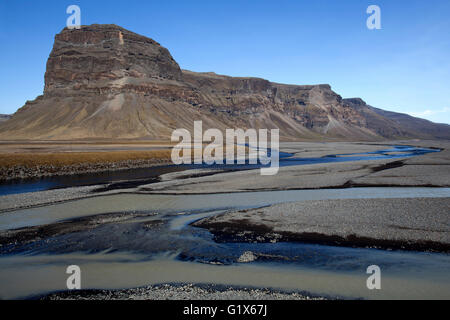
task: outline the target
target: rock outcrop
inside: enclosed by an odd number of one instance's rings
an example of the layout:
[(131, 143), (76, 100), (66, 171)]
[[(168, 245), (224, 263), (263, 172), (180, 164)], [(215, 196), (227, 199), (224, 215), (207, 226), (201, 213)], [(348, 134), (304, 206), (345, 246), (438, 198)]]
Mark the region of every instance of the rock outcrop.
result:
[(104, 80), (109, 81), (119, 80), (126, 77), (141, 78), (171, 79), (180, 80), (182, 74), (180, 68), (168, 51), (153, 40), (139, 35), (117, 26), (111, 25), (95, 25), (83, 27), (82, 31), (66, 29), (55, 37), (54, 46), (47, 63), (44, 94), (59, 88), (65, 88), (76, 83), (80, 85)]
[(55, 37), (55, 43), (48, 60), (43, 95), (27, 103), (0, 127), (0, 139), (52, 139), (56, 140), (100, 138), (167, 139), (175, 128), (192, 129), (194, 121), (203, 120), (204, 128), (280, 128), (281, 139), (306, 140), (332, 139), (343, 140), (374, 140), (398, 138), (450, 138), (450, 126), (433, 124), (427, 121), (373, 108), (358, 99), (343, 99), (327, 85), (284, 85), (257, 78), (243, 78), (223, 76), (212, 73), (198, 73), (180, 69), (168, 50), (153, 40), (134, 33), (115, 25), (90, 25), (77, 30), (65, 29)]

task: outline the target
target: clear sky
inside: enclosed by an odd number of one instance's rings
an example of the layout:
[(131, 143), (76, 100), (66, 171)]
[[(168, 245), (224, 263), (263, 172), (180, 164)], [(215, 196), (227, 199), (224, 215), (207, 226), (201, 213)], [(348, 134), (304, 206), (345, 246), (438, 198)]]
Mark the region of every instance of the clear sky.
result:
[[(62, 0), (0, 0), (0, 113), (13, 113), (27, 101), (42, 94), (46, 61), (51, 50), (55, 34), (64, 29), (67, 19), (66, 8), (73, 3), (81, 7), (81, 24), (104, 23), (115, 23), (134, 32), (153, 38), (167, 48), (182, 68), (194, 71), (208, 71), (235, 76), (255, 76), (282, 83), (303, 84), (329, 83), (335, 91), (344, 97), (360, 97), (375, 107), (412, 114), (438, 122), (450, 123), (450, 0), (421, 0), (370, 0), (313, 0), (238, 0), (185, 0), (181, 1), (169, 0), (107, 0), (66, 1)], [(370, 30), (366, 27), (367, 7), (373, 3), (381, 8), (381, 30)]]

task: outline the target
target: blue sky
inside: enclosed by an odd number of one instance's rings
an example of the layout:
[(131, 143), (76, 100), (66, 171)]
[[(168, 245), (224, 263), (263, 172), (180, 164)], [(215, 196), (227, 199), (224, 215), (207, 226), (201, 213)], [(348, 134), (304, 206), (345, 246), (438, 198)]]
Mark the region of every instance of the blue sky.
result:
[[(137, 33), (153, 38), (167, 48), (182, 68), (197, 71), (208, 71), (235, 76), (255, 76), (282, 83), (303, 84), (329, 83), (335, 91), (344, 97), (361, 97), (368, 103), (379, 108), (412, 114), (438, 122), (450, 123), (450, 1), (380, 0), (313, 1), (291, 0), (268, 1), (264, 0), (208, 0), (161, 1), (145, 0), (110, 1), (20, 0), (0, 0), (0, 66), (2, 74), (0, 78), (0, 113), (13, 113), (27, 101), (42, 94), (46, 61), (51, 50), (55, 34), (63, 29), (67, 20), (66, 8), (72, 4), (80, 5), (82, 24), (103, 23), (115, 23)], [(371, 3), (381, 7), (381, 30), (370, 30), (366, 28), (367, 8)]]

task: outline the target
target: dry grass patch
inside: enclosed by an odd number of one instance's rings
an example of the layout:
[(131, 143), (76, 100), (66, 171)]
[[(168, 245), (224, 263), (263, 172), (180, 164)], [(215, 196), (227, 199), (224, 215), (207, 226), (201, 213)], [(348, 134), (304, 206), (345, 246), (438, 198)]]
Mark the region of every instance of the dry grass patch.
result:
[(17, 166), (34, 167), (44, 165), (50, 165), (58, 167), (81, 164), (113, 163), (122, 161), (133, 160), (170, 160), (171, 151), (168, 149), (163, 150), (133, 151), (92, 152), (77, 152), (55, 153), (8, 153), (0, 154), (0, 166), (4, 168)]

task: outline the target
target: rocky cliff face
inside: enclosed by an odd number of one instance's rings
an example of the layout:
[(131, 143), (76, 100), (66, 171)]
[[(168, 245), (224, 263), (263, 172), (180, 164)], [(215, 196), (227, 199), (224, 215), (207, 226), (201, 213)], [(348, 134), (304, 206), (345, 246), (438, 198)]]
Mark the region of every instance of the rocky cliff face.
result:
[(111, 25), (93, 25), (84, 27), (81, 31), (65, 29), (55, 37), (54, 46), (47, 63), (45, 78), (45, 93), (50, 92), (55, 89), (77, 85), (88, 84), (92, 82), (104, 80), (109, 81), (121, 79), (125, 77), (148, 78), (181, 79), (181, 70), (168, 51), (153, 40), (136, 34), (117, 26)]
[(194, 120), (203, 120), (204, 128), (279, 128), (282, 139), (301, 139), (376, 140), (390, 138), (422, 137), (427, 138), (450, 138), (450, 126), (441, 126), (421, 120), (414, 120), (367, 106), (361, 99), (343, 99), (327, 85), (296, 86), (273, 83), (260, 78), (240, 78), (223, 76), (212, 73), (197, 73), (180, 69), (168, 51), (153, 40), (136, 34), (114, 25), (90, 25), (77, 30), (65, 29), (55, 37), (55, 43), (47, 63), (44, 94), (18, 110), (10, 120), (2, 124), (0, 131), (0, 139), (57, 139), (110, 138), (147, 138), (168, 139), (175, 128), (186, 128), (192, 130)]

